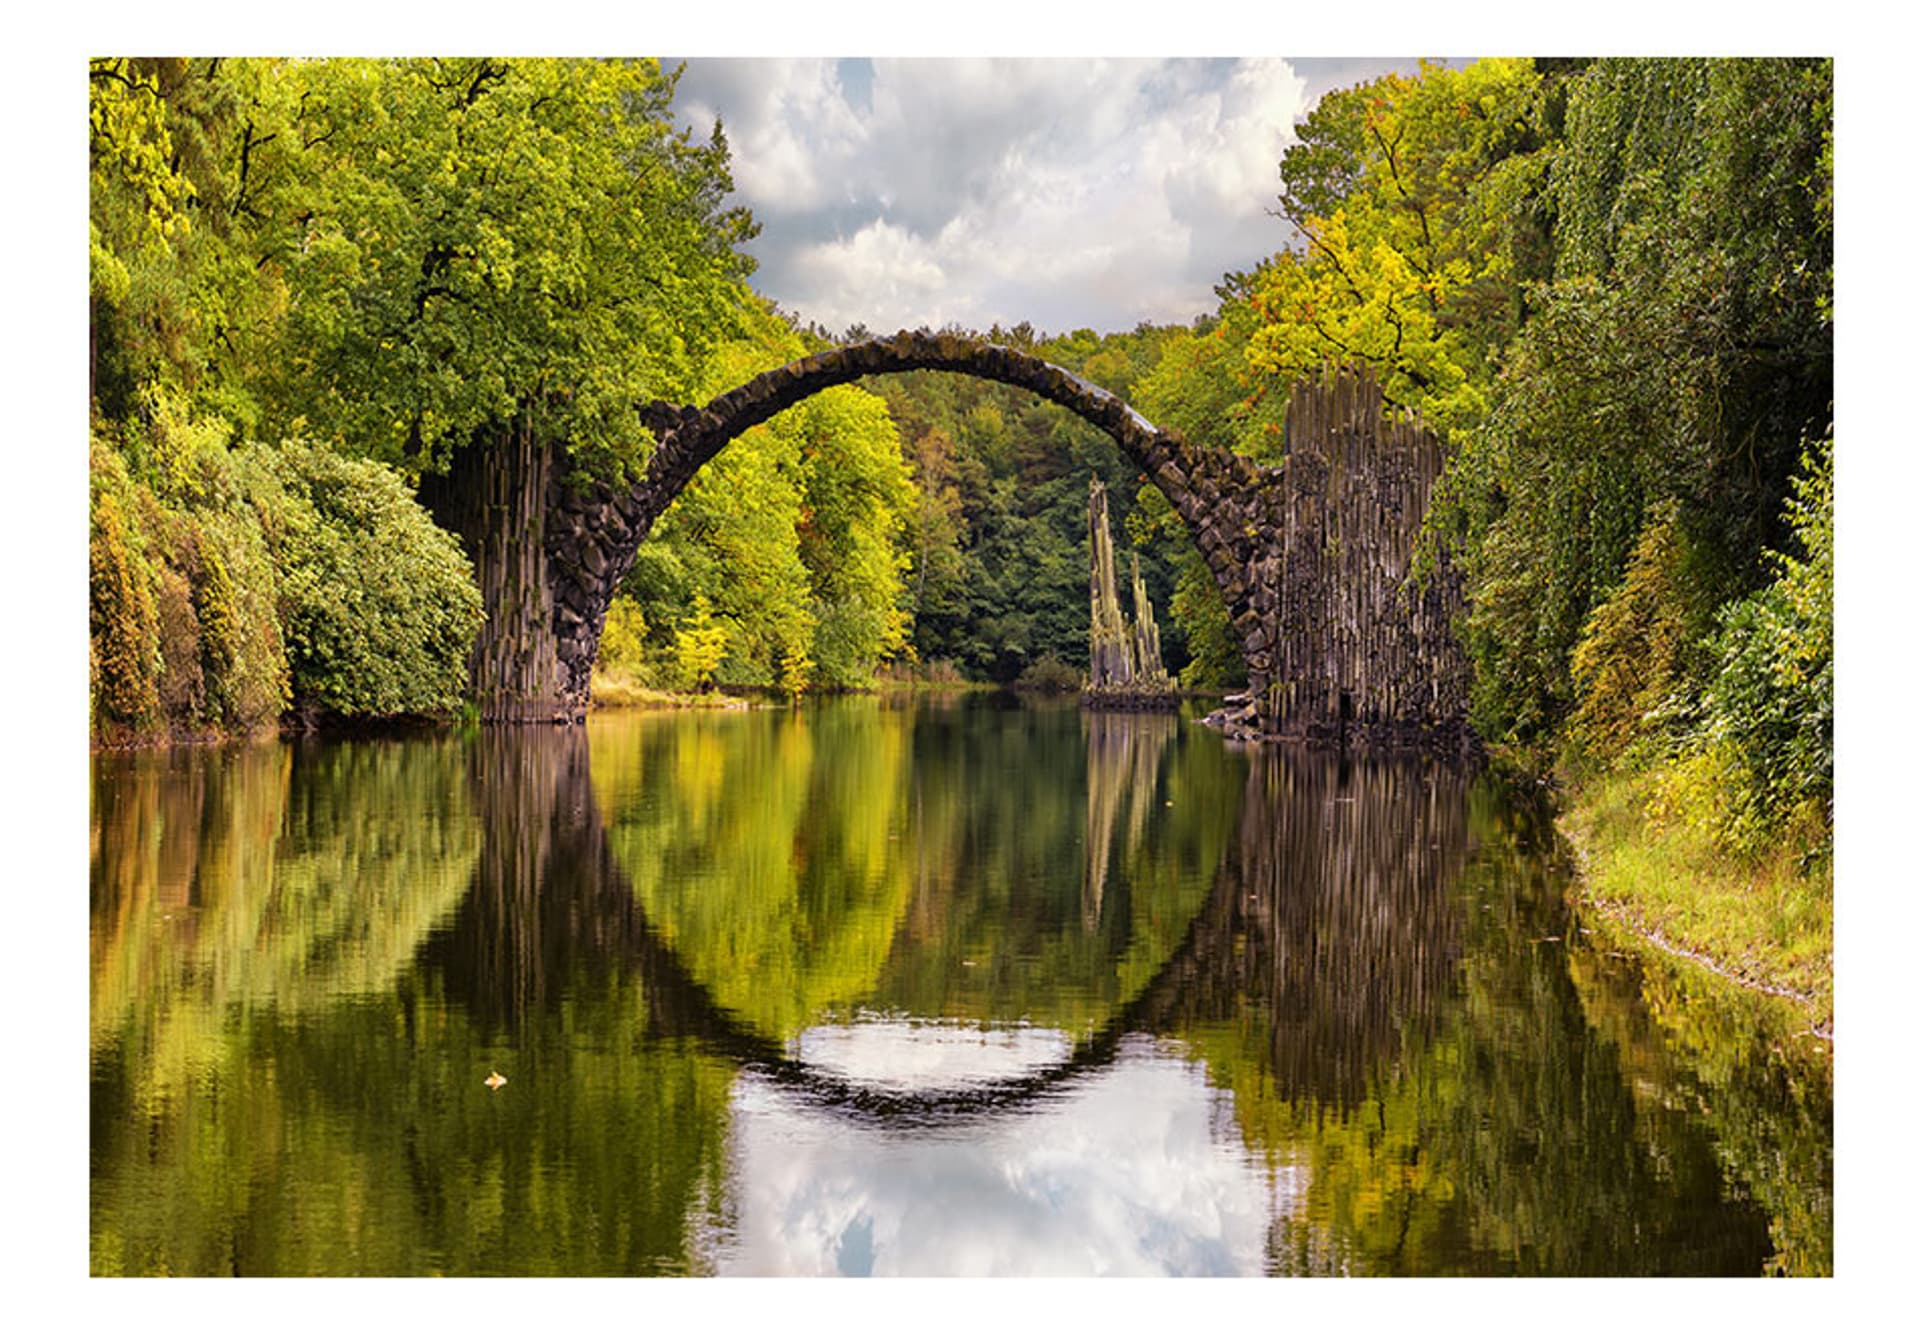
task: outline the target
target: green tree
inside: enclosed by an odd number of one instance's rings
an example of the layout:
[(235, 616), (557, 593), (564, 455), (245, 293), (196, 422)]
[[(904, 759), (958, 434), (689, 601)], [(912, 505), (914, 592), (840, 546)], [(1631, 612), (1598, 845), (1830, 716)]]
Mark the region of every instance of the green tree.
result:
[(802, 509), (797, 537), (814, 599), (815, 630), (810, 654), (818, 681), (830, 687), (869, 684), (875, 665), (905, 648), (909, 626), (901, 604), (910, 557), (901, 548), (915, 496), (895, 429), (883, 400), (858, 388), (829, 389), (770, 425), (797, 436)]
[(1540, 79), (1526, 60), (1481, 60), (1459, 71), (1425, 65), (1416, 79), (1395, 75), (1323, 98), (1283, 161), (1281, 207), (1300, 238), (1300, 249), (1280, 252), (1245, 280), (1246, 298), (1257, 320), (1244, 353), (1249, 373), (1272, 378), (1280, 390), (1332, 359), (1366, 362), (1376, 368), (1388, 402), (1416, 408), (1443, 433), (1474, 422), (1483, 414), (1494, 352), (1511, 333), (1519, 314), (1511, 248), (1503, 243), (1510, 221), (1538, 185)]
[(317, 60), (281, 73), (292, 110), (287, 132), (302, 145), (298, 176), (272, 220), (272, 251), (292, 293), (273, 423), (430, 478), (422, 492), (439, 520), (461, 534), (488, 602), (489, 620), (473, 662), (485, 716), (549, 716), (558, 703), (558, 668), (542, 551), (548, 472), (561, 452), (602, 477), (630, 476), (648, 457), (638, 409), (651, 398), (696, 399), (715, 350), (735, 325), (748, 261), (735, 249), (753, 230), (745, 211), (729, 208), (725, 137), (697, 144), (672, 124), (674, 78), (649, 60)]
[(726, 648), (728, 636), (726, 628), (716, 622), (705, 594), (695, 596), (691, 618), (676, 632), (676, 648), (679, 667), (685, 681), (695, 690), (704, 691), (711, 688), (714, 674), (720, 667)]

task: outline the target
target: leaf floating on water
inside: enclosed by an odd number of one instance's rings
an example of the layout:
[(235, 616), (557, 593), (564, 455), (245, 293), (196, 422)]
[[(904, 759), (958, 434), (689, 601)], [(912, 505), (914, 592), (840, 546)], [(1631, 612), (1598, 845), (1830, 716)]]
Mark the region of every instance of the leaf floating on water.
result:
[(507, 1083), (507, 1079), (495, 1069), (487, 1079), (483, 1081), (486, 1086), (496, 1091)]

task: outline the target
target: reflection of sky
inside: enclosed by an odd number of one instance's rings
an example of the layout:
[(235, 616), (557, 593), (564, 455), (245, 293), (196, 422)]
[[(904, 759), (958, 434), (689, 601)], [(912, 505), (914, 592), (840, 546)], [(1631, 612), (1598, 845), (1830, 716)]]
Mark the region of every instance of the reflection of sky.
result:
[(875, 1017), (844, 1025), (824, 1025), (807, 1030), (798, 1038), (796, 1056), (814, 1068), (857, 1082), (899, 1090), (928, 1091), (1015, 1078), (1064, 1060), (1071, 1054), (1072, 1039), (1057, 1030), (1022, 1027), (987, 1028), (972, 1024)]
[[(1270, 1220), (1290, 1207), (1300, 1184), (1286, 1169), (1276, 1178), (1246, 1156), (1232, 1120), (1230, 1095), (1206, 1087), (1201, 1067), (1144, 1042), (1129, 1044), (1113, 1067), (1090, 1075), (1056, 1100), (926, 1137), (886, 1134), (809, 1105), (752, 1074), (737, 1082), (732, 1107), (734, 1229), (716, 1242), (711, 1264), (721, 1274), (1030, 1276), (1259, 1274)], [(876, 1034), (809, 1035), (814, 1048), (859, 1056), (835, 1066), (890, 1085), (921, 1085), (930, 1069), (905, 1025), (882, 1025)], [(1026, 1070), (1059, 1052), (1058, 1036), (1024, 1031), (1021, 1036), (975, 1032), (974, 1052), (1026, 1055)], [(935, 1059), (951, 1060), (963, 1045), (948, 1032)], [(957, 1067), (949, 1064), (935, 1082), (949, 1087)]]

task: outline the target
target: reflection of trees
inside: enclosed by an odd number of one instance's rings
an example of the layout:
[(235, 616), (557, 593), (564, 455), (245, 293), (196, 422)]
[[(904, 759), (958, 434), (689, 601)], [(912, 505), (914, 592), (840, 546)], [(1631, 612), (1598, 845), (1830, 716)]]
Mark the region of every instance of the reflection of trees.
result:
[(1731, 987), (1677, 961), (1596, 947), (1571, 950), (1568, 967), (1590, 1025), (1616, 1047), (1642, 1123), (1676, 1127), (1650, 1139), (1659, 1144), (1701, 1117), (1711, 1126), (1713, 1156), (1768, 1214), (1773, 1250), (1769, 1271), (1792, 1275), (1830, 1275), (1833, 1271), (1833, 1090), (1829, 1051), (1803, 1033), (1804, 1015), (1783, 1011), (1770, 998)]
[[(288, 769), (284, 750), (268, 746), (229, 784), (218, 770), (101, 785), (95, 851), (95, 1011), (110, 1013), (116, 979), (134, 973), (125, 925), (212, 891), (207, 849), (228, 847), (271, 888), (263, 910), (204, 912), (189, 937), (155, 943), (159, 977), (137, 977), (127, 1019), (94, 1045), (93, 1266), (97, 1272), (406, 1274), (423, 1272), (613, 1274), (683, 1272), (694, 1260), (693, 1234), (720, 1204), (730, 1065), (674, 1044), (635, 1040), (657, 1017), (624, 955), (633, 899), (606, 854), (578, 732), (523, 729), (458, 744), (319, 748)], [(139, 1016), (153, 1009), (189, 1014), (203, 1041), (159, 1095), (139, 1093), (162, 1042)], [(161, 819), (196, 818), (233, 837), (202, 839), (198, 859), (138, 852), (173, 840), (130, 841)], [(491, 1067), (510, 1075), (497, 1096), (480, 1083)], [(399, 941), (403, 903), (421, 920)], [(231, 814), (209, 818), (215, 790)]]
[(456, 748), (448, 743), (348, 743), (312, 752), (296, 765), (288, 747), (266, 745), (97, 758), (92, 847), (93, 1044), (124, 1043), (124, 1068), (149, 1084), (172, 1087), (192, 1064), (219, 1060), (222, 1034), (235, 1007), (299, 1011), (386, 989), (465, 890), (481, 841), (469, 813)]
[[(1234, 1112), (1249, 1143), (1276, 1167), (1298, 1171), (1298, 1200), (1274, 1222), (1268, 1265), (1281, 1272), (1618, 1274), (1759, 1272), (1768, 1252), (1765, 1217), (1725, 1188), (1708, 1137), (1690, 1117), (1644, 1113), (1618, 1046), (1596, 1035), (1567, 969), (1570, 923), (1561, 879), (1547, 868), (1550, 828), (1507, 801), (1487, 801), (1444, 772), (1355, 765), (1344, 788), (1333, 763), (1271, 755), (1264, 781), (1281, 795), (1266, 815), (1252, 814), (1237, 855), (1251, 898), (1236, 934), (1184, 986), (1176, 1024), (1234, 1098)], [(1424, 848), (1401, 877), (1375, 848)], [(1341, 811), (1346, 794), (1379, 809)]]
[(1188, 745), (1169, 715), (1080, 715), (1073, 709), (974, 710), (916, 719), (909, 807), (914, 894), (872, 1003), (888, 1010), (999, 1022), (1021, 1021), (1083, 1035), (1099, 1030), (1143, 990), (1177, 948), (1206, 895), (1235, 818), (1241, 789), (1239, 762), (1206, 737)]
[[(829, 707), (790, 715), (764, 712), (705, 720), (604, 719), (594, 730), (594, 786), (607, 822), (607, 839), (654, 931), (720, 1007), (776, 1042), (860, 1008), (928, 1016), (1028, 1023), (1083, 1033), (1099, 1026), (1144, 985), (1173, 950), (1206, 890), (1234, 811), (1206, 798), (1226, 786), (1218, 747), (1188, 747), (1165, 766), (1174, 720), (1148, 717), (1136, 744), (1124, 741), (1125, 718), (1104, 720), (1115, 750), (1036, 744), (1031, 729), (1078, 738), (1077, 713), (971, 708), (953, 712)], [(1083, 920), (1081, 897), (1090, 858), (1103, 861), (1108, 894), (1092, 931)], [(1127, 828), (1099, 828), (1101, 803), (1128, 814)]]
[(902, 833), (906, 720), (871, 710), (825, 709), (672, 720), (609, 718), (594, 728), (594, 787), (607, 821), (607, 843), (656, 932), (722, 1007), (775, 1039), (790, 1037), (828, 1014), (841, 1013), (873, 989), (913, 887)]
[[(817, 1103), (887, 1123), (1013, 1112), (1113, 1060), (1128, 1032), (1176, 1037), (1207, 1063), (1251, 1149), (1298, 1184), (1268, 1241), (1273, 1269), (1323, 1272), (1754, 1272), (1774, 1250), (1818, 1245), (1822, 1201), (1765, 1195), (1785, 1233), (1770, 1244), (1766, 1216), (1723, 1185), (1722, 1158), (1758, 1185), (1770, 1160), (1810, 1173), (1805, 1127), (1768, 1119), (1772, 1068), (1700, 1058), (1700, 1080), (1669, 1066), (1631, 988), (1595, 980), (1534, 827), (1441, 768), (1192, 744), (1156, 717), (1093, 719), (1084, 745), (1032, 744), (1033, 718), (843, 710), (725, 719), (630, 720), (580, 729), (494, 731), (466, 743), (320, 747), (291, 765), (283, 748), (147, 756), (96, 789), (94, 851), (94, 1268), (186, 1272), (662, 1273), (685, 1269), (725, 1200), (729, 1089), (742, 1062)], [(930, 1015), (1039, 1018), (1083, 1038), (1064, 1065), (942, 1101), (866, 1088), (790, 1060), (783, 1037), (855, 1002)], [(1711, 1096), (1727, 1135), (1718, 1150), (1674, 1097)], [(496, 1066), (510, 1081), (497, 1096), (478, 1082)], [(1104, 882), (1091, 928), (1086, 890)]]

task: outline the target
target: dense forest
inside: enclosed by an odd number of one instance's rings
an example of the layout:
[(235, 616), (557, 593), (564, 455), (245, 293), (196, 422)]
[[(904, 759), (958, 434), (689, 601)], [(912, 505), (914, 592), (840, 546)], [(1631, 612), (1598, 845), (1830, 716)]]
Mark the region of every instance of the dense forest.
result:
[[(283, 719), (462, 715), (487, 644), (514, 616), (481, 596), (513, 532), (478, 530), (459, 498), (513, 467), (520, 441), (556, 441), (583, 477), (636, 477), (653, 444), (638, 411), (651, 398), (696, 404), (762, 370), (868, 331), (805, 327), (753, 291), (749, 215), (729, 202), (728, 143), (675, 128), (673, 75), (649, 61), (96, 59), (90, 63), (91, 733), (100, 741), (244, 731)], [(1497, 754), (1577, 773), (1658, 775), (1658, 797), (1732, 847), (1827, 846), (1832, 785), (1832, 62), (1824, 60), (1495, 60), (1381, 79), (1322, 98), (1275, 169), (1276, 250), (1221, 278), (1216, 308), (1187, 326), (1051, 335), (1022, 326), (975, 331), (1055, 361), (1194, 439), (1281, 463), (1289, 384), (1332, 359), (1370, 363), (1394, 405), (1415, 411), (1447, 440), (1450, 468), (1424, 540), (1466, 570), (1475, 729)], [(920, 371), (826, 392), (738, 440), (692, 482), (645, 543), (607, 622), (601, 669), (653, 688), (866, 689), (884, 677), (1067, 681), (1086, 663), (1086, 477), (1100, 475), (1166, 620), (1166, 662), (1189, 688), (1223, 687), (1242, 670), (1211, 580), (1170, 509), (1094, 428), (1017, 390)]]

